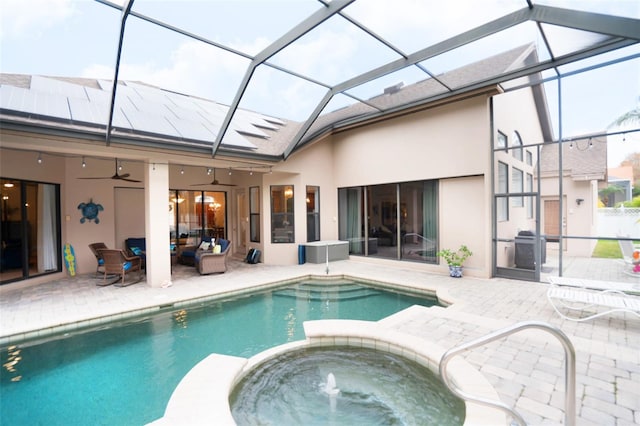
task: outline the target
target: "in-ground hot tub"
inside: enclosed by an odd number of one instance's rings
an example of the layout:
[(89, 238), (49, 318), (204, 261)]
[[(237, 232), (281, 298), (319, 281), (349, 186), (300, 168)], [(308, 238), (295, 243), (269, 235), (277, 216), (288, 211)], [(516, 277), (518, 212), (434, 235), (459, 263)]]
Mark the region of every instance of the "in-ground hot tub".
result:
[(465, 406), (463, 401), (452, 394), (432, 371), (421, 365), (400, 355), (368, 348), (348, 346), (306, 347), (280, 354), (255, 367), (236, 386), (230, 398), (230, 402), (233, 418), (239, 426), (271, 424), (276, 425), (325, 425), (342, 426), (363, 425), (376, 426), (434, 424), (441, 426), (458, 426), (463, 424), (465, 416)]
[[(234, 419), (231, 402), (237, 400), (243, 383), (249, 383), (266, 366), (282, 363), (282, 375), (295, 374), (295, 367), (305, 364), (306, 360), (297, 355), (318, 353), (331, 356), (352, 352), (356, 361), (359, 353), (384, 362), (398, 362), (399, 369), (412, 376), (421, 376), (426, 367), (434, 376), (438, 375), (438, 363), (445, 351), (435, 343), (390, 330), (374, 322), (346, 320), (322, 320), (305, 322), (304, 327), (307, 339), (279, 346), (263, 352), (248, 359), (214, 354), (199, 363), (180, 383), (172, 395), (163, 418), (156, 421), (154, 425), (184, 424), (191, 421), (221, 425), (245, 425), (245, 418)], [(428, 399), (431, 391), (425, 391), (424, 396), (404, 393), (403, 386), (406, 377), (396, 377), (395, 383), (376, 382), (377, 373), (363, 374), (363, 370), (370, 368), (367, 363), (353, 364), (336, 362), (330, 370), (323, 369), (316, 379), (301, 376), (292, 380), (311, 382), (311, 391), (320, 391), (313, 396), (325, 415), (330, 416), (346, 403), (363, 415), (362, 421), (350, 416), (350, 424), (376, 424), (371, 419), (380, 419), (388, 422), (379, 424), (416, 424), (400, 422), (403, 400), (410, 406), (429, 403)], [(450, 378), (461, 390), (488, 399), (498, 399), (496, 391), (479, 372), (464, 360), (457, 358), (448, 364)], [(464, 425), (479, 424), (507, 424), (504, 413), (480, 405), (465, 403), (462, 421)], [(263, 392), (267, 398), (279, 399), (291, 397), (274, 383), (267, 383)], [(349, 369), (360, 372), (359, 378), (366, 378), (355, 387), (344, 380)], [(273, 424), (307, 424), (292, 420)], [(259, 410), (250, 407), (247, 413), (257, 414)], [(287, 401), (276, 403), (286, 409)], [(408, 416), (416, 415), (409, 409)], [(310, 358), (311, 365), (318, 361)], [(289, 405), (289, 415), (294, 406)], [(380, 387), (385, 387), (384, 392), (380, 393)], [(406, 402), (417, 397), (417, 401)], [(277, 375), (271, 378), (279, 380)], [(454, 425), (456, 415), (454, 407)], [(387, 398), (395, 399), (392, 403)]]

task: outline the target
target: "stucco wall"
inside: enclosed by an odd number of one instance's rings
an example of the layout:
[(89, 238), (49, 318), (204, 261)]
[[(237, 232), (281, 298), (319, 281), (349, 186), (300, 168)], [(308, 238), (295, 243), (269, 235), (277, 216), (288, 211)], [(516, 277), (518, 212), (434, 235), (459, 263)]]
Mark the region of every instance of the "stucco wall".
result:
[(486, 97), (477, 97), (362, 127), (335, 135), (333, 139), (334, 152), (333, 156), (336, 187), (342, 187), (422, 180), (465, 175), (486, 174), (488, 165), (489, 117)]
[[(458, 248), (460, 244), (467, 244), (474, 254), (465, 264), (468, 275), (488, 277), (490, 273), (490, 206), (488, 199), (491, 190), (490, 183), (483, 177), (490, 172), (490, 135), (488, 101), (485, 97), (477, 97), (340, 133), (333, 137), (333, 158), (336, 188), (433, 179), (440, 179), (439, 196), (439, 225), (440, 247)], [(424, 269), (446, 272), (446, 265), (425, 265)]]
[[(332, 145), (327, 141), (315, 144), (304, 149), (289, 158), (286, 162), (280, 163), (273, 167), (273, 172), (262, 175), (262, 230), (263, 262), (271, 264), (295, 264), (299, 261), (297, 255), (298, 245), (307, 243), (306, 210), (306, 186), (320, 186), (320, 231), (322, 240), (334, 240), (338, 239), (337, 214), (337, 191), (334, 180), (332, 150)], [(271, 208), (270, 189), (272, 185), (294, 185), (295, 237), (295, 243), (272, 243), (270, 215)]]
[[(142, 188), (140, 184), (116, 181), (108, 179), (77, 179), (81, 177), (110, 176), (114, 173), (114, 161), (87, 160), (87, 167), (82, 168), (82, 157), (70, 158), (46, 154), (42, 154), (43, 164), (36, 164), (37, 153), (3, 150), (0, 162), (3, 177), (60, 184), (62, 244), (71, 243), (75, 250), (78, 273), (87, 273), (95, 270), (97, 262), (87, 246), (94, 242), (104, 242), (108, 247), (121, 248), (123, 243), (115, 240), (115, 208), (114, 185)], [(103, 206), (104, 210), (99, 213), (99, 225), (92, 221), (79, 222), (82, 217), (78, 204), (91, 201)], [(131, 172), (133, 177), (143, 179), (141, 164), (130, 163), (122, 173)], [(140, 231), (144, 236), (144, 221)]]

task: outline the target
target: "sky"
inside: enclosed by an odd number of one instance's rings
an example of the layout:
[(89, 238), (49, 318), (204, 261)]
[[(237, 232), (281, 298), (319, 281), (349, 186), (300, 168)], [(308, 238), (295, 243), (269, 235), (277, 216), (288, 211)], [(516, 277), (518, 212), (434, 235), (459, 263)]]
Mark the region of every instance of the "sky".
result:
[[(92, 0), (0, 0), (0, 72), (12, 73), (113, 79), (120, 15), (118, 10)], [(168, 89), (230, 104), (250, 60), (150, 24), (131, 16), (127, 22), (120, 72), (120, 79), (141, 81)], [(256, 54), (320, 7), (316, 0), (181, 0), (135, 0), (133, 10), (170, 24), (249, 55)], [(459, 33), (526, 6), (525, 0), (484, 0), (480, 8), (476, 0), (439, 1), (434, 0), (358, 0), (344, 11), (409, 54)], [(328, 84), (335, 84), (396, 59), (398, 55), (380, 48), (371, 38), (340, 19), (333, 18), (324, 25), (269, 59), (273, 63)], [(563, 136), (620, 130), (608, 127), (616, 118), (640, 104), (640, 57), (631, 61), (563, 79)], [(324, 87), (287, 76), (272, 68), (261, 67), (256, 72), (240, 106), (283, 118), (300, 120), (309, 115), (326, 91)], [(543, 43), (533, 25), (524, 25), (461, 49), (451, 54), (425, 61), (423, 65), (437, 74), (531, 41)], [(636, 18), (640, 18), (640, 0), (533, 0), (537, 3)], [(413, 66), (350, 92), (365, 99), (400, 81), (409, 84), (428, 77)], [(629, 152), (640, 151), (640, 134), (635, 133), (610, 144), (609, 165), (616, 166)], [(587, 40), (592, 35), (546, 28), (567, 46)], [(555, 132), (559, 132), (556, 82), (545, 85)], [(330, 110), (342, 107), (354, 100), (340, 95), (329, 104)], [(624, 55), (640, 55), (640, 46), (625, 49)], [(579, 66), (590, 66), (589, 60)]]

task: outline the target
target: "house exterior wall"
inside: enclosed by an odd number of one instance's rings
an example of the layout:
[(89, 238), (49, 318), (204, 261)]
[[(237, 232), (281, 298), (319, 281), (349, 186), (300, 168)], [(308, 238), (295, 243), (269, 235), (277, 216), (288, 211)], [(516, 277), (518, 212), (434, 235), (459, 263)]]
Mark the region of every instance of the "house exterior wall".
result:
[[(439, 179), (439, 248), (455, 248), (465, 243), (475, 254), (464, 264), (468, 274), (483, 277), (491, 276), (491, 190), (491, 122), (488, 94), (483, 94), (347, 130), (329, 136), (297, 151), (284, 162), (274, 164), (271, 173), (260, 170), (252, 174), (234, 171), (233, 176), (218, 176), (219, 180), (238, 185), (227, 190), (227, 224), (229, 230), (238, 228), (237, 218), (248, 217), (248, 212), (235, 212), (235, 194), (242, 190), (248, 195), (250, 186), (261, 186), (261, 242), (249, 242), (247, 225), (247, 248), (261, 248), (264, 263), (291, 265), (298, 262), (298, 245), (306, 243), (306, 185), (320, 186), (320, 223), (322, 240), (338, 239), (338, 189), (347, 187)], [(3, 150), (3, 176), (62, 183), (63, 242), (70, 241), (77, 247), (78, 269), (81, 274), (95, 270), (95, 260), (87, 247), (91, 242), (102, 241), (111, 247), (122, 247), (123, 241), (116, 241), (115, 186), (144, 188), (146, 184), (108, 180), (79, 180), (78, 176), (112, 176), (115, 165), (110, 161), (91, 161), (86, 170), (81, 167), (80, 155), (104, 155), (131, 159), (123, 172), (130, 172), (134, 178), (144, 180), (150, 163), (164, 164), (169, 160), (170, 154), (128, 150), (124, 147), (89, 146), (75, 141), (58, 138), (47, 142), (51, 148), (75, 157), (55, 160), (59, 166), (45, 173), (49, 159), (42, 169), (26, 169), (22, 165), (35, 160), (34, 154)], [(295, 241), (287, 244), (271, 242), (271, 185), (294, 185)], [(171, 165), (168, 175), (169, 189), (192, 189), (192, 185), (211, 179), (204, 171), (210, 160), (184, 158), (186, 174), (181, 174), (179, 168)], [(90, 223), (80, 224), (77, 205), (90, 199), (102, 204), (105, 210), (100, 213), (100, 224)], [(164, 196), (147, 200), (149, 209), (160, 212), (167, 208), (167, 200)], [(533, 103), (514, 99), (520, 115), (533, 117)], [(16, 144), (23, 143), (37, 152), (44, 142), (22, 134)], [(426, 270), (446, 273), (446, 265), (411, 264)], [(536, 139), (532, 132), (523, 125), (519, 128), (525, 141)], [(507, 105), (505, 113), (512, 112)]]
[[(286, 162), (280, 163), (273, 167), (272, 173), (262, 175), (262, 191), (261, 195), (262, 211), (261, 218), (263, 261), (270, 264), (292, 265), (298, 262), (297, 246), (307, 242), (306, 213), (306, 186), (320, 186), (320, 231), (322, 240), (338, 240), (337, 205), (337, 191), (334, 178), (334, 164), (332, 143), (329, 138), (304, 149), (289, 158)], [(271, 243), (271, 195), (270, 191), (272, 185), (294, 185), (295, 243)]]
[[(597, 206), (598, 196), (597, 192), (598, 182), (594, 180), (575, 180), (565, 174), (563, 178), (563, 225), (563, 233), (569, 236), (577, 236), (588, 237), (597, 234)], [(565, 255), (570, 256), (590, 257), (596, 244), (595, 240), (576, 239), (568, 238), (563, 241)], [(558, 181), (556, 177), (542, 177), (541, 182), (541, 191), (542, 203), (546, 200), (558, 200)], [(542, 229), (544, 229), (545, 218), (543, 214), (541, 218)], [(578, 204), (577, 199), (585, 200)]]
[[(87, 161), (87, 167), (83, 169), (81, 157), (69, 158), (43, 153), (43, 164), (37, 164), (35, 153), (10, 150), (3, 150), (0, 159), (0, 167), (3, 177), (60, 184), (61, 220), (61, 229), (62, 243), (70, 242), (75, 250), (77, 265), (77, 272), (81, 274), (95, 271), (97, 261), (87, 246), (94, 242), (104, 242), (108, 247), (123, 248), (123, 241), (115, 241), (115, 185), (123, 185), (109, 179), (101, 180), (84, 180), (77, 177), (90, 176), (111, 176), (114, 172), (114, 164), (108, 161)], [(82, 217), (78, 204), (91, 201), (103, 206), (104, 210), (99, 213), (99, 225), (92, 221), (79, 222)], [(143, 178), (141, 166), (132, 163), (126, 167), (141, 169), (131, 173), (137, 177)], [(141, 184), (129, 183), (125, 186), (143, 188)], [(139, 234), (144, 235), (144, 221)]]
[[(491, 269), (490, 185), (485, 177), (490, 173), (490, 156), (489, 145), (490, 135), (488, 101), (486, 97), (480, 96), (344, 132), (334, 135), (332, 142), (333, 147), (334, 193), (338, 188), (433, 179), (439, 179), (439, 247), (457, 248), (462, 244), (467, 245), (474, 254), (465, 264), (465, 269), (469, 275), (489, 277)], [(419, 264), (423, 269), (445, 273), (447, 266), (443, 263), (439, 265)]]

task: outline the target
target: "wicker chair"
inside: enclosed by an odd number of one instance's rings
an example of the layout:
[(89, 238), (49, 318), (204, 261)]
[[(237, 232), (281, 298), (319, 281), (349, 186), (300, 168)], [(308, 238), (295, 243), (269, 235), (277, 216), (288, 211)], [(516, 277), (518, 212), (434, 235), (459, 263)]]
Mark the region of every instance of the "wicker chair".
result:
[(100, 272), (100, 268), (103, 268), (104, 264), (104, 260), (101, 254), (100, 255), (100, 251), (104, 249), (108, 249), (108, 247), (102, 242), (99, 242), (95, 243), (89, 244), (89, 247), (92, 252), (96, 258), (97, 264), (96, 275), (97, 277)]
[(224, 273), (227, 269), (227, 257), (231, 249), (231, 242), (229, 242), (225, 250), (219, 253), (214, 253), (210, 251), (206, 251), (198, 250), (195, 264), (196, 268), (200, 274)]
[[(139, 282), (142, 278), (142, 264), (140, 256), (128, 256), (122, 249), (104, 249), (99, 251), (104, 260), (104, 274), (103, 283), (97, 285), (109, 285), (121, 281), (120, 286), (127, 286)], [(136, 280), (125, 285), (125, 280), (126, 274), (133, 271), (137, 271), (138, 275)], [(108, 275), (115, 275), (119, 277), (116, 281), (106, 281)]]

